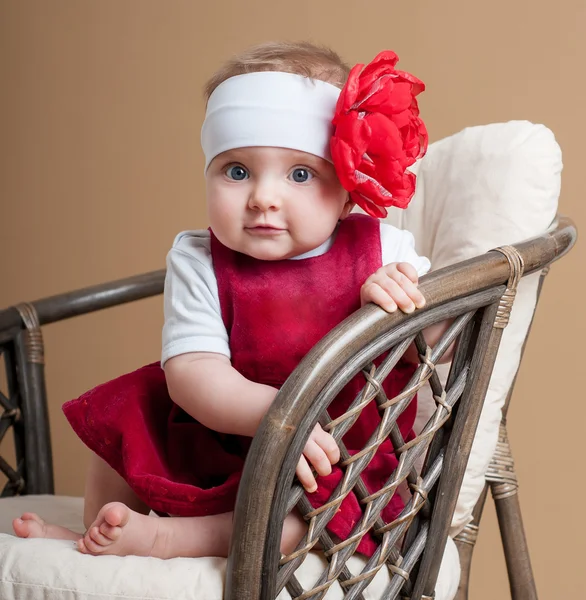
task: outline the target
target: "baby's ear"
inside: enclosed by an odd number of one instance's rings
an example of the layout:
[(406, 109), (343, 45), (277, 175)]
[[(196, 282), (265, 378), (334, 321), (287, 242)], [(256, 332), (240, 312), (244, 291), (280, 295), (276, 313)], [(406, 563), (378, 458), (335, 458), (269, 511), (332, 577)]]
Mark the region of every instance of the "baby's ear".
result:
[(355, 202), (352, 201), (349, 194), (348, 194), (346, 202), (342, 210), (341, 214), (339, 218), (340, 221), (343, 220), (348, 217), (355, 205)]

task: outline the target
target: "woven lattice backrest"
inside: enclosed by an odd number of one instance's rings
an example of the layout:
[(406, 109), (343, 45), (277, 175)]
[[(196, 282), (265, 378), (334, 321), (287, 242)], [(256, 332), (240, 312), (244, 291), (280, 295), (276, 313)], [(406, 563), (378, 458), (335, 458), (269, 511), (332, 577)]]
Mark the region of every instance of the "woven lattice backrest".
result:
[[(287, 506), (287, 512), (296, 507), (308, 523), (308, 533), (296, 551), (281, 558), (277, 581), (277, 592), (285, 585), (293, 597), (299, 599), (320, 598), (336, 580), (345, 591), (347, 598), (359, 598), (380, 569), (388, 569), (392, 577), (384, 597), (390, 600), (400, 594), (410, 596), (415, 578), (412, 572), (426, 544), (438, 481), (444, 471), (447, 446), (453, 434), (451, 417), (457, 407), (470, 376), (472, 360), (477, 353), (478, 330), (483, 312), (473, 309), (458, 318), (434, 349), (427, 346), (421, 333), (410, 335), (394, 347), (377, 368), (371, 360), (362, 365), (356, 361), (326, 385), (320, 396), (332, 398), (343, 381), (360, 369), (364, 379), (364, 387), (345, 414), (332, 421), (325, 410), (319, 421), (336, 439), (340, 448), (343, 477), (325, 505), (315, 509), (298, 484), (293, 486)], [(405, 442), (396, 421), (415, 398), (418, 390), (425, 385), (430, 385), (436, 405), (432, 416), (416, 437)], [(344, 435), (369, 403), (377, 403), (380, 421), (368, 444), (360, 451), (350, 455), (344, 443)], [(406, 387), (395, 397), (387, 397), (382, 385), (412, 341), (416, 343), (421, 362)], [(382, 443), (387, 439), (391, 440), (398, 465), (379, 489), (367, 488), (362, 475)], [(332, 539), (326, 526), (349, 493), (354, 493), (360, 503), (361, 515), (348, 538), (342, 541)], [(328, 566), (310, 589), (304, 589), (294, 575), (308, 552), (317, 546), (322, 549), (329, 562)], [(356, 551), (363, 536), (370, 536), (377, 544), (377, 549), (360, 573), (352, 575), (346, 566), (347, 561)], [(454, 341), (458, 344), (458, 351), (445, 389), (441, 384), (434, 367)], [(387, 523), (382, 512), (401, 487), (404, 491), (403, 496), (405, 507), (395, 519)], [(364, 355), (374, 353), (382, 341), (374, 339), (363, 351)]]
[[(322, 598), (333, 584), (341, 585), (347, 599), (360, 598), (380, 569), (386, 569), (391, 579), (382, 597), (389, 599), (433, 592), (450, 522), (498, 344), (499, 334), (495, 322), (505, 287), (497, 286), (412, 316), (399, 327), (393, 327), (377, 308), (352, 317), (340, 327), (329, 348), (315, 350), (324, 364), (308, 359), (307, 370), (297, 374), (289, 389), (283, 388), (282, 395), (304, 387), (304, 379), (320, 381), (314, 386), (309, 383), (299, 397), (306, 411), (297, 424), (298, 429), (284, 456), (271, 504), (267, 535), (261, 562), (262, 583), (260, 596), (249, 597), (275, 598), (284, 587), (297, 600)], [(326, 503), (316, 508), (293, 477), (296, 464), (306, 440), (316, 421), (333, 435), (340, 447), (343, 476)], [(423, 386), (430, 386), (435, 405), (431, 418), (413, 438), (405, 441), (397, 422)], [(416, 345), (420, 361), (405, 388), (391, 398), (386, 394), (383, 385), (411, 343)], [(355, 494), (362, 512), (348, 537), (342, 541), (334, 538), (328, 530), (328, 524), (349, 494)], [(374, 404), (378, 412), (378, 425), (363, 448), (349, 452), (345, 443), (345, 435), (369, 404)], [(279, 556), (279, 541), (284, 516), (295, 509), (304, 517), (308, 527), (307, 534), (293, 553)], [(366, 485), (364, 473), (380, 446), (387, 441), (391, 442), (397, 465), (378, 488)], [(294, 574), (310, 552), (317, 549), (323, 552), (329, 563), (312, 585), (302, 585)], [(363, 386), (345, 413), (332, 420), (327, 409), (339, 392), (358, 373), (363, 379)], [(365, 535), (377, 547), (360, 572), (351, 572), (347, 565)], [(421, 332), (426, 326), (450, 318), (452, 325), (433, 348), (428, 347)], [(456, 348), (449, 376), (444, 387), (434, 368), (450, 348)], [(403, 498), (404, 508), (394, 520), (384, 520), (384, 509), (397, 493)], [(276, 448), (252, 449), (278, 459)], [(242, 597), (229, 586), (230, 597)], [(239, 498), (246, 494), (244, 477)]]
[[(278, 589), (285, 585), (293, 596), (299, 598), (317, 598), (337, 580), (352, 597), (357, 597), (381, 568), (389, 568), (396, 580), (388, 593), (398, 592), (410, 578), (410, 572), (418, 558), (427, 533), (430, 514), (429, 496), (441, 475), (445, 449), (443, 444), (430, 451), (430, 447), (435, 435), (450, 417), (454, 406), (461, 396), (469, 369), (469, 361), (464, 361), (452, 378), (448, 390), (443, 389), (435, 372), (435, 365), (448, 344), (442, 343), (435, 352), (426, 346), (421, 334), (415, 340), (421, 355), (421, 362), (408, 385), (398, 396), (387, 398), (382, 384), (386, 377), (392, 376), (392, 370), (408, 345), (413, 340), (411, 336), (394, 348), (378, 367), (372, 362), (363, 367), (364, 387), (346, 413), (332, 421), (326, 411), (321, 419), (323, 425), (335, 438), (341, 450), (340, 466), (345, 474), (325, 505), (315, 509), (298, 485), (294, 485), (287, 511), (295, 506), (308, 523), (308, 534), (295, 552), (281, 558), (278, 579)], [(397, 424), (398, 418), (415, 398), (417, 391), (424, 385), (432, 385), (437, 410), (419, 435), (406, 443)], [(370, 402), (376, 403), (380, 416), (380, 421), (368, 444), (358, 452), (350, 455), (344, 442), (344, 435)], [(368, 488), (361, 476), (383, 442), (388, 439), (392, 441), (398, 464), (380, 489)], [(328, 532), (327, 525), (348, 494), (353, 492), (360, 502), (362, 514), (347, 539), (335, 542)], [(293, 574), (308, 552), (319, 546), (331, 563), (311, 590), (304, 590)], [(352, 575), (346, 567), (346, 562), (354, 554), (364, 535), (371, 535), (379, 545), (360, 575)], [(408, 491), (403, 512), (394, 520), (387, 523), (383, 517), (383, 511), (404, 482)], [(458, 332), (471, 323), (474, 314), (470, 313), (458, 321), (451, 333)], [(427, 458), (420, 473), (415, 465), (424, 454)], [(324, 391), (325, 395), (336, 386), (333, 380)], [(422, 518), (417, 525), (413, 522), (420, 512)]]

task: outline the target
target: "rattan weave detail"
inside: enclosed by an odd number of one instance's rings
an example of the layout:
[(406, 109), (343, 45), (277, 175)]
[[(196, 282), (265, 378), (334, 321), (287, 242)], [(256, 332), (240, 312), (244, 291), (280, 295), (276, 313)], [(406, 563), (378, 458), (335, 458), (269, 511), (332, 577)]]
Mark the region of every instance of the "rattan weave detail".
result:
[(495, 320), (494, 327), (504, 329), (508, 324), (514, 302), (519, 281), (523, 275), (524, 269), (524, 262), (520, 253), (513, 246), (503, 246), (495, 249), (506, 257), (509, 263), (510, 275), (506, 290), (503, 295), (499, 303), (499, 306)]
[(454, 539), (459, 542), (461, 542), (473, 546), (475, 545), (478, 537), (479, 527), (471, 523), (470, 523), (464, 527), (464, 528)]
[(27, 360), (31, 363), (44, 364), (44, 346), (42, 333), (37, 313), (33, 305), (29, 303), (22, 303), (14, 306), (19, 313), (26, 328), (25, 341)]
[(501, 423), (499, 429), (499, 437), (498, 442), (487, 472), (486, 477), (487, 481), (493, 483), (492, 489), (493, 497), (497, 499), (507, 498), (517, 493), (518, 487), (517, 477), (515, 472), (514, 463), (510, 447), (506, 425)]

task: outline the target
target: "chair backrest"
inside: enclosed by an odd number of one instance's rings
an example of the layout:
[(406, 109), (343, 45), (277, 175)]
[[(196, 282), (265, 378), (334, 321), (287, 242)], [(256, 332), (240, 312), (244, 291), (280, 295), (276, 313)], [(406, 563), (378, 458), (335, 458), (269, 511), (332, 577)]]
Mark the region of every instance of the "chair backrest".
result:
[[(447, 536), (503, 330), (507, 323), (517, 282), (523, 273), (538, 271), (565, 252), (574, 243), (574, 227), (564, 221), (551, 233), (512, 248), (508, 247), (432, 273), (421, 282), (428, 304), (414, 315), (388, 314), (374, 306), (366, 306), (338, 326), (309, 353), (282, 388), (253, 440), (239, 489), (231, 551), (228, 564), (226, 599), (274, 599), (284, 587), (295, 598), (317, 598), (334, 583), (343, 586), (347, 598), (359, 598), (379, 570), (388, 568), (393, 575), (382, 597), (391, 600), (401, 593), (411, 598), (432, 597)], [(343, 478), (322, 509), (314, 509), (298, 484), (292, 483), (295, 467), (310, 432), (317, 421), (332, 432), (341, 445)], [(415, 439), (405, 444), (395, 422), (422, 385), (430, 386), (436, 407), (427, 424)], [(389, 437), (397, 451), (398, 467), (379, 490), (367, 490), (360, 475), (379, 444)], [(342, 437), (368, 402), (376, 403), (380, 416), (379, 427), (363, 451), (350, 457), (345, 450)], [(387, 398), (380, 385), (413, 339), (422, 357), (420, 366), (404, 391), (395, 398)], [(362, 502), (362, 514), (348, 540), (338, 543), (325, 529), (344, 497), (352, 490)], [(279, 544), (284, 517), (295, 507), (305, 516), (310, 530), (294, 553), (281, 558)], [(363, 373), (366, 385), (347, 413), (332, 423), (326, 410), (337, 393), (354, 375)], [(320, 575), (304, 589), (293, 573), (319, 541), (328, 561)], [(348, 563), (363, 535), (371, 532), (379, 542), (377, 551), (360, 572), (352, 572)], [(384, 522), (380, 512), (403, 482), (411, 492), (403, 512), (391, 523)], [(420, 333), (427, 326), (448, 318), (455, 319), (451, 328), (433, 349), (428, 349)], [(454, 339), (458, 344), (446, 386), (442, 386), (435, 369), (435, 364)], [(414, 466), (421, 453), (426, 457), (420, 474)], [(390, 352), (377, 368), (372, 363), (384, 351)]]

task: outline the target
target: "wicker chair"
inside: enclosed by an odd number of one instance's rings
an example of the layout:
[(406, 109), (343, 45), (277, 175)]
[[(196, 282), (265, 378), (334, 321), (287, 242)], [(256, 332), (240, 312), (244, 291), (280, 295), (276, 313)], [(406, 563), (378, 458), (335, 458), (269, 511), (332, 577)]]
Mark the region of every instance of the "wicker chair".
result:
[[(389, 577), (382, 598), (433, 598), (442, 554), (502, 333), (507, 323), (520, 277), (535, 272), (547, 273), (550, 264), (565, 254), (573, 245), (577, 234), (571, 221), (560, 217), (547, 233), (516, 245), (504, 247), (431, 273), (420, 282), (428, 305), (412, 315), (388, 314), (373, 305), (366, 306), (341, 323), (308, 354), (282, 388), (252, 443), (238, 495), (232, 545), (227, 567), (225, 599), (274, 599), (284, 587), (297, 600), (322, 598), (332, 584), (341, 585), (347, 599), (361, 599), (377, 572), (386, 571)], [(8, 393), (1, 395), (0, 439), (13, 427), (17, 462), (13, 466), (0, 457), (0, 469), (9, 479), (1, 495), (54, 494), (53, 476), (44, 374), (42, 325), (162, 293), (164, 273), (160, 271), (10, 308), (0, 312), (0, 345), (7, 369)], [(486, 480), (496, 503), (513, 598), (537, 599), (517, 496), (517, 484), (503, 419), (500, 442)], [(295, 465), (310, 431), (318, 420), (340, 443), (344, 476), (327, 505), (315, 511), (294, 478)], [(429, 384), (437, 407), (415, 439), (405, 443), (395, 423), (419, 388)], [(360, 475), (379, 444), (390, 436), (400, 464), (379, 492), (368, 492)], [(366, 403), (377, 402), (381, 421), (367, 448), (350, 457), (341, 440)], [(349, 539), (340, 543), (329, 536), (325, 527), (346, 494), (353, 490), (362, 501), (364, 513)], [(421, 362), (407, 388), (396, 398), (386, 398), (381, 385), (412, 340), (417, 345)], [(282, 557), (278, 549), (283, 518), (296, 506), (310, 526), (306, 537), (291, 555)], [(475, 520), (457, 538), (463, 568), (458, 599), (465, 600), (473, 546), (487, 490), (476, 507)], [(332, 422), (326, 409), (336, 394), (355, 374), (363, 374), (365, 387), (346, 414)], [(318, 542), (328, 560), (323, 571), (311, 588), (305, 589), (294, 572)], [(380, 545), (359, 574), (348, 569), (348, 562), (363, 535), (371, 531)], [(384, 523), (380, 512), (399, 487), (409, 490), (405, 509), (393, 523)], [(454, 319), (450, 328), (433, 349), (427, 346), (420, 332), (426, 327), (446, 319)], [(457, 346), (445, 387), (438, 377), (434, 366), (454, 340)], [(373, 361), (387, 350), (385, 358), (376, 367)]]

